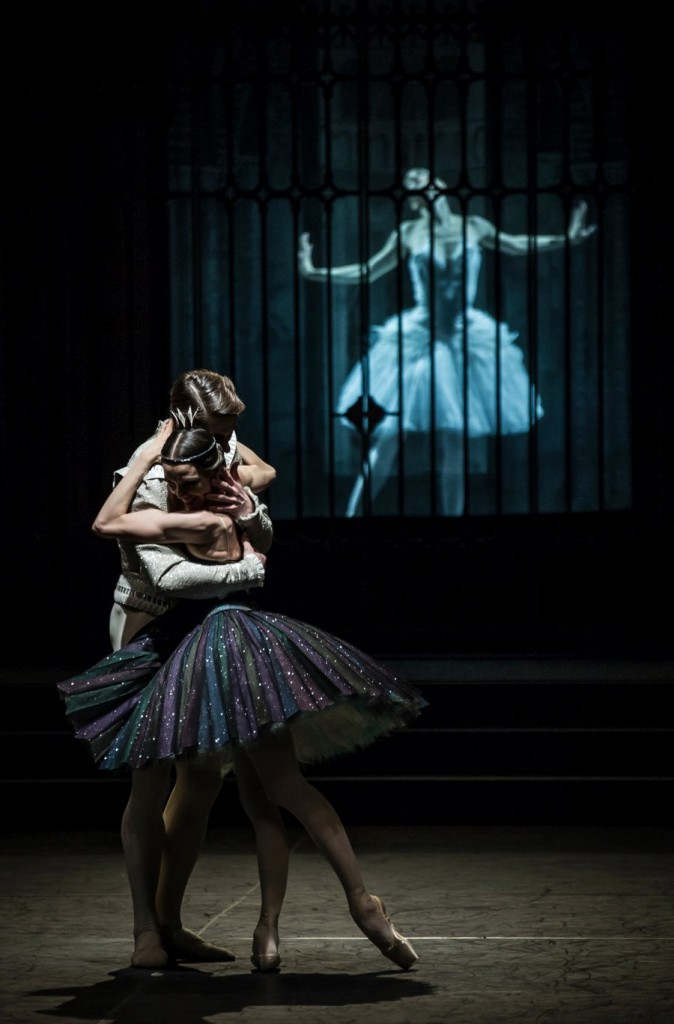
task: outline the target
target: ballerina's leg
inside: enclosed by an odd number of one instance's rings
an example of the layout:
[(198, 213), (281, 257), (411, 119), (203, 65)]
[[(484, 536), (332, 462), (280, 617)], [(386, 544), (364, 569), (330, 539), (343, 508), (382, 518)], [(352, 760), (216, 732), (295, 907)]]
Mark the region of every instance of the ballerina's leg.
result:
[(256, 840), (257, 861), (260, 884), (260, 912), (253, 936), (251, 960), (261, 969), (275, 969), (280, 964), (278, 923), (286, 892), (289, 866), (289, 851), (287, 833), (279, 807), (271, 802), (267, 797), (259, 777), (246, 753), (239, 748), (234, 755), (235, 776), (241, 803), (254, 829)]
[(291, 734), (287, 730), (277, 735), (270, 736), (248, 748), (247, 753), (268, 798), (276, 805), (284, 808), (296, 817), (335, 872), (344, 890), (352, 919), (364, 934), (382, 952), (405, 970), (416, 961), (417, 957), (408, 941), (398, 934), (386, 914), (382, 902), (366, 889), (360, 866), (342, 822), (332, 804), (302, 775), (295, 753)]

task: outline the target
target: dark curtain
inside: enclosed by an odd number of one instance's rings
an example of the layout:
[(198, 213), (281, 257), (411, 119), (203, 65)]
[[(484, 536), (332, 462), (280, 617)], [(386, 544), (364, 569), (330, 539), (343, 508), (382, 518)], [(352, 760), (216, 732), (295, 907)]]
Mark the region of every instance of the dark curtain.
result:
[[(214, 36), (245, 20), (263, 32), (264, 18), (301, 20), (303, 4), (192, 3), (173, 6), (119, 4), (106, 23), (80, 7), (4, 12), (2, 40), (2, 289), (0, 296), (3, 482), (3, 520), (11, 662), (81, 666), (107, 652), (107, 617), (117, 564), (116, 545), (93, 538), (89, 526), (110, 484), (111, 474), (166, 411), (169, 383), (178, 368), (170, 345), (176, 269), (168, 212), (175, 184), (171, 181), (176, 49), (188, 50), (194, 70)], [(603, 650), (635, 646), (652, 651), (670, 643), (668, 603), (658, 587), (672, 572), (673, 460), (672, 346), (669, 325), (672, 273), (672, 123), (664, 29), (654, 8), (629, 18), (629, 115), (631, 178), (634, 184), (631, 250), (637, 255), (629, 303), (632, 327), (631, 419), (634, 459), (633, 507), (620, 512), (431, 522), (384, 517), (376, 523), (286, 516), (279, 523), (266, 594), (267, 605), (310, 618), (381, 652), (555, 648)], [(552, 27), (579, 19), (601, 38), (604, 12), (578, 3), (531, 13), (529, 5), (492, 3), (493, 16), (548, 19)], [(196, 365), (211, 354), (200, 341), (184, 356)], [(449, 17), (461, 17), (464, 4), (440, 4)]]

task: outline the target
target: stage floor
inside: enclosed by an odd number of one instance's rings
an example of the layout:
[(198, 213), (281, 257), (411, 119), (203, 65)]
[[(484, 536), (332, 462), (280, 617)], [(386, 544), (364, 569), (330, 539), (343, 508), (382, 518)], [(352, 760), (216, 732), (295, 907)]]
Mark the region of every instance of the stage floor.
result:
[(130, 968), (131, 938), (130, 898), (116, 831), (12, 835), (2, 841), (0, 864), (3, 940), (0, 944), (0, 1020), (5, 1024), (58, 1020), (64, 1024), (223, 1024), (232, 1020), (240, 1024), (524, 1024), (671, 1024), (674, 1019), (674, 830), (662, 828), (494, 827), (357, 827), (349, 830), (370, 890), (383, 897), (398, 929), (412, 940), (421, 959), (410, 972), (400, 972), (365, 939), (351, 921), (337, 879), (300, 829), (290, 828), (293, 850), (288, 892), (282, 920), (281, 971), (272, 975), (254, 972), (248, 956), (259, 896), (252, 834), (245, 828), (211, 830), (185, 900), (184, 925), (235, 950), (236, 963), (192, 965), (155, 973)]

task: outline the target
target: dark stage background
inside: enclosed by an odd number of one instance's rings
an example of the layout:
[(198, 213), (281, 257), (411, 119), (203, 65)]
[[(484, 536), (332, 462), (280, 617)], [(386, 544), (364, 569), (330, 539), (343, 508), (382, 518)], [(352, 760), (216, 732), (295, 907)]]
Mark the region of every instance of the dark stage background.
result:
[[(215, 363), (196, 314), (188, 347), (176, 354), (173, 293), (181, 276), (167, 222), (171, 164), (170, 101), (177, 84), (176, 48), (187, 55), (196, 83), (217, 41), (245, 23), (256, 36), (291, 25), (299, 41), (307, 32), (307, 13), (324, 5), (244, 3), (116, 6), (103, 11), (65, 5), (2, 14), (2, 291), (1, 295), (3, 492), (6, 666), (83, 666), (107, 652), (107, 616), (118, 563), (115, 545), (92, 537), (90, 523), (109, 486), (112, 472), (165, 414), (170, 381), (184, 367)], [(671, 654), (674, 406), (672, 399), (672, 134), (670, 57), (656, 6), (612, 14), (607, 26), (600, 4), (519, 5), (477, 4), (481, 18), (514, 19), (518, 26), (564, 34), (580, 26), (600, 44), (605, 34), (622, 28), (627, 44), (626, 62), (631, 264), (628, 302), (632, 497), (627, 507), (575, 512), (419, 517), (385, 515), (348, 519), (336, 514), (315, 516), (268, 495), (277, 528), (265, 597), (266, 606), (312, 620), (382, 656), (538, 654), (642, 655)], [(346, 5), (358, 29), (352, 42), (356, 59), (376, 18), (442, 16), (462, 22), (467, 4)], [(247, 363), (230, 351), (215, 368), (232, 373), (246, 399), (262, 382), (276, 410), (285, 406), (267, 377), (269, 366)], [(273, 420), (242, 420), (241, 436), (274, 462)], [(198, 122), (193, 122), (191, 144), (198, 145)], [(228, 185), (227, 202), (237, 198), (235, 185)]]

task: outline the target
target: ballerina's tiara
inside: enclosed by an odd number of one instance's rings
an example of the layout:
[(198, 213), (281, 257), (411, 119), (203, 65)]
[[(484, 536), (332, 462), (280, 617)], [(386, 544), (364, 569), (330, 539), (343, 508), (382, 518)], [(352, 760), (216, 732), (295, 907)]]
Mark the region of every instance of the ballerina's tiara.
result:
[(193, 409), (190, 404), (186, 413), (179, 409), (171, 409), (170, 414), (179, 428), (186, 429), (194, 429), (196, 420), (202, 412), (199, 408)]
[[(179, 458), (174, 458), (162, 455), (162, 461), (168, 464), (173, 465), (184, 464), (193, 462), (197, 463), (208, 456), (213, 450), (217, 444), (215, 437), (211, 436), (210, 443), (205, 449), (193, 455)], [(195, 429), (195, 423), (200, 411), (199, 409), (194, 409), (190, 406), (185, 414), (182, 410), (171, 410), (171, 415), (179, 429), (184, 429), (186, 430)]]

